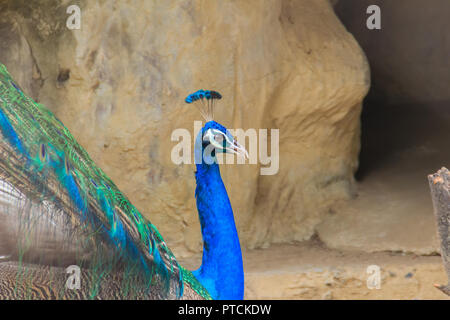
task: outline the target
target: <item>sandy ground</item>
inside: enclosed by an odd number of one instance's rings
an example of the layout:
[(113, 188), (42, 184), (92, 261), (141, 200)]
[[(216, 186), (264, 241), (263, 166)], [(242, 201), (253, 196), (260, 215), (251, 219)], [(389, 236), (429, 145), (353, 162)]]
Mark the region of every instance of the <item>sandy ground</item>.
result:
[(432, 254), (438, 252), (439, 248), (427, 175), (435, 172), (444, 166), (450, 167), (450, 102), (420, 105), (372, 106), (363, 119), (362, 149), (360, 159), (360, 169), (356, 175), (359, 179), (357, 195), (355, 199), (337, 204), (325, 221), (317, 230), (322, 241), (331, 248), (364, 250), (370, 252), (387, 250), (409, 252), (419, 254)]
[(364, 250), (370, 252), (389, 250), (428, 255), (439, 252), (439, 244), (437, 236), (432, 204), (428, 185), (427, 174), (437, 171), (439, 167), (427, 170), (410, 168), (406, 165), (401, 171), (394, 167), (385, 168), (382, 172), (368, 176), (358, 187), (358, 196), (353, 200), (337, 204), (330, 215), (317, 229), (320, 238), (331, 248)]
[[(386, 252), (370, 253), (329, 249), (317, 240), (287, 245), (275, 245), (265, 249), (247, 250), (243, 252), (245, 273), (245, 299), (408, 299), (447, 299), (449, 298), (434, 287), (434, 283), (445, 283), (447, 278), (439, 256), (419, 256), (410, 254)], [(380, 289), (370, 289), (367, 284), (372, 274), (367, 272), (368, 266), (378, 265), (380, 272)], [(181, 261), (185, 266), (192, 269), (197, 268), (202, 257), (198, 256), (187, 261)]]

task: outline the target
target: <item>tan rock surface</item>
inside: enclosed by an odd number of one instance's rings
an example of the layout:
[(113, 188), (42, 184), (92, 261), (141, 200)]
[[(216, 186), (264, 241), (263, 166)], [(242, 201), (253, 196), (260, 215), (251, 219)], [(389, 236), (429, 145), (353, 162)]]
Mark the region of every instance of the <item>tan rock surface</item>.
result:
[(276, 176), (259, 176), (259, 165), (223, 166), (222, 171), (235, 214), (242, 244), (251, 247), (277, 242), (308, 239), (334, 201), (351, 197), (359, 147), (359, 118), (361, 102), (369, 87), (369, 72), (365, 57), (357, 43), (337, 19), (327, 0), (233, 1), (137, 1), (133, 4), (120, 1), (79, 1), (81, 12), (81, 30), (68, 30), (65, 25), (70, 1), (47, 1), (38, 5), (33, 2), (11, 0), (0, 3), (0, 59), (28, 93), (55, 112), (94, 159), (139, 208), (158, 228), (178, 257), (188, 256), (201, 249), (201, 238), (194, 197), (194, 165), (176, 165), (170, 161), (171, 148), (176, 144), (169, 139), (175, 128), (186, 128), (193, 134), (193, 121), (201, 119), (196, 110), (182, 101), (187, 94), (200, 88), (215, 88), (225, 96), (216, 111), (216, 119), (229, 128), (280, 128), (280, 170)]

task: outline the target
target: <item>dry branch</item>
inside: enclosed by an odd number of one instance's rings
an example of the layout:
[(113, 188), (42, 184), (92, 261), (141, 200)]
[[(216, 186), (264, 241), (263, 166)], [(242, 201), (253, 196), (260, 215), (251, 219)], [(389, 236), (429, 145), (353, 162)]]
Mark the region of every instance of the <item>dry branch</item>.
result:
[(449, 170), (444, 167), (436, 173), (428, 176), (434, 210), (441, 249), (441, 255), (447, 276), (449, 281), (446, 285), (439, 285), (435, 284), (436, 287), (446, 294), (450, 296), (450, 191), (450, 175)]

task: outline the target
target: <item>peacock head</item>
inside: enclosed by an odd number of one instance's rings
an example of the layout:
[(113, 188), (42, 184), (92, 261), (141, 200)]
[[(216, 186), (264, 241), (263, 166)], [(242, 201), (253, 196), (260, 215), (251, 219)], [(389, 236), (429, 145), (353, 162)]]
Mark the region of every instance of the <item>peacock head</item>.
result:
[(199, 90), (191, 94), (185, 99), (185, 103), (195, 103), (204, 119), (207, 121), (198, 135), (195, 145), (195, 157), (197, 164), (200, 158), (209, 164), (215, 162), (216, 162), (216, 153), (230, 153), (240, 155), (248, 159), (248, 154), (244, 147), (240, 145), (229, 131), (224, 126), (213, 120), (214, 114), (214, 107), (216, 100), (220, 100), (222, 97), (220, 93), (210, 90)]

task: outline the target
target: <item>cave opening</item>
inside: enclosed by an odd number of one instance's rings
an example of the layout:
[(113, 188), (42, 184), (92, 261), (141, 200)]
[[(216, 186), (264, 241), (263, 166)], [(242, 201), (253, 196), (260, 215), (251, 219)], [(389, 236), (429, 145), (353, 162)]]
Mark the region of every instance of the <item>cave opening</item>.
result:
[[(340, 0), (335, 3), (335, 10), (342, 23), (355, 38), (365, 53), (371, 70), (371, 88), (364, 101), (361, 117), (361, 146), (358, 169), (355, 175), (358, 186), (357, 197), (347, 205), (340, 208), (341, 214), (322, 225), (320, 235), (325, 241), (339, 247), (349, 247), (372, 251), (399, 251), (420, 254), (434, 254), (439, 250), (427, 175), (435, 172), (443, 166), (448, 167), (450, 156), (449, 140), (450, 136), (450, 61), (450, 37), (446, 32), (450, 25), (446, 12), (450, 12), (449, 1), (433, 0), (433, 7), (417, 0), (401, 0), (393, 2), (378, 0)], [(368, 6), (379, 5), (381, 13), (381, 30), (369, 30), (366, 25)]]
[(423, 183), (427, 184), (426, 176), (437, 171), (441, 167), (447, 164), (450, 154), (449, 142), (450, 132), (450, 101), (419, 103), (388, 104), (379, 99), (376, 94), (376, 89), (372, 89), (366, 99), (361, 116), (361, 148), (359, 160), (359, 167), (355, 175), (357, 181), (362, 183), (373, 175), (377, 175), (386, 172), (386, 180), (392, 175), (403, 175), (405, 179), (405, 187), (414, 187), (414, 185), (408, 185), (407, 177), (414, 176), (420, 177)]

